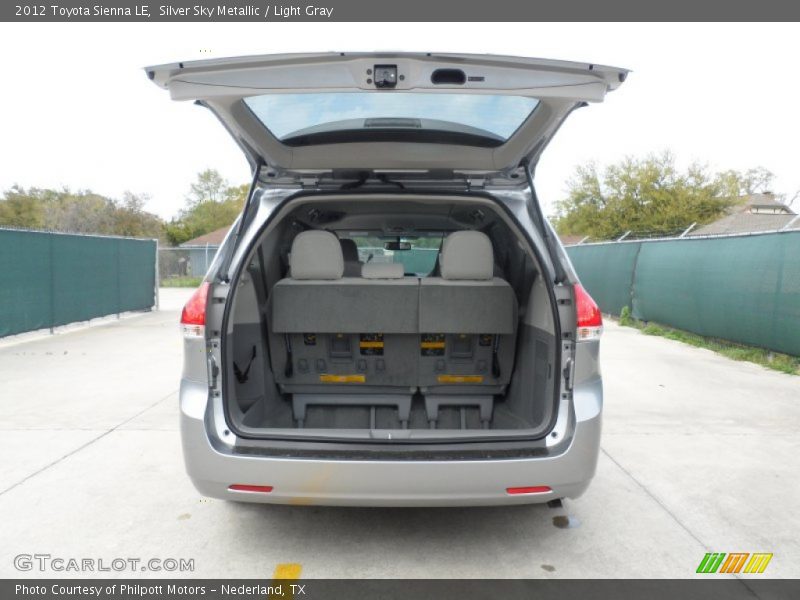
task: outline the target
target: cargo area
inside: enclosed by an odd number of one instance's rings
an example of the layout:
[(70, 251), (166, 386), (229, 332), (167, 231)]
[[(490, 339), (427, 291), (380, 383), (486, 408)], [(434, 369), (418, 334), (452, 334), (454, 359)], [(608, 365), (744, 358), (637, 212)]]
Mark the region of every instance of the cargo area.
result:
[(294, 436), (354, 440), (438, 440), (494, 437), (508, 435), (546, 436), (554, 414), (557, 352), (553, 297), (531, 244), (506, 213), (489, 198), (343, 196), (330, 198), (309, 196), (289, 202), (256, 236), (237, 276), (231, 282), (222, 346), (224, 402), (229, 426), (244, 437)]

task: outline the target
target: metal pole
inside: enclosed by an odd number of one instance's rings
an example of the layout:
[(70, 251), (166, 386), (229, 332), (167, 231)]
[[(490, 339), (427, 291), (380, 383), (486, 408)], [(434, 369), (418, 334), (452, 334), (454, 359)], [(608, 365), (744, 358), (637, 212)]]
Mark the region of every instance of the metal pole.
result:
[(122, 245), (122, 240), (118, 239), (116, 241), (116, 276), (117, 304), (117, 310), (116, 317), (118, 321), (120, 319), (121, 301), (121, 272), (120, 257)]
[(208, 268), (208, 254), (209, 244), (210, 243), (206, 242), (205, 247), (204, 266), (203, 273), (207, 272)]
[(623, 241), (628, 235), (632, 233), (631, 229), (630, 231), (626, 231), (621, 237), (616, 240), (618, 242)]
[(693, 230), (697, 223), (695, 222), (694, 222), (686, 228), (678, 237), (681, 238), (685, 237), (689, 232)]
[(796, 215), (787, 223), (780, 229), (782, 231), (787, 230), (796, 222), (800, 219), (800, 214), (799, 214), (797, 215)]
[(53, 247), (54, 241), (54, 236), (52, 232), (46, 234), (49, 239), (49, 261), (50, 287), (50, 325), (49, 329), (52, 336), (54, 334), (55, 314), (55, 286), (54, 263), (54, 251)]
[(577, 245), (581, 245), (582, 244), (590, 238), (590, 237), (592, 237), (587, 235), (578, 242)]
[(158, 239), (154, 239), (155, 243), (156, 250), (155, 255), (155, 309), (159, 311), (160, 303), (160, 292), (159, 294), (160, 283), (159, 253), (160, 252)]

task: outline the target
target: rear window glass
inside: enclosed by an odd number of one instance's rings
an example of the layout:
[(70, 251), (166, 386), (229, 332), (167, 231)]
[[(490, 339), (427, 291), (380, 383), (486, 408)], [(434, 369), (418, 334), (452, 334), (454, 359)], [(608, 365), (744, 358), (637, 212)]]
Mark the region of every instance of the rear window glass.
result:
[(411, 247), (406, 250), (394, 250), (386, 249), (387, 242), (397, 242), (397, 238), (380, 237), (373, 235), (357, 234), (340, 235), (340, 237), (352, 239), (358, 247), (359, 261), (363, 263), (403, 263), (405, 275), (427, 276), (432, 272), (435, 266), (437, 256), (443, 240), (443, 234), (439, 234), (415, 238), (401, 237), (398, 241)]
[(521, 96), (408, 92), (345, 92), (339, 93), (266, 94), (245, 99), (245, 103), (272, 134), (282, 140), (304, 133), (312, 127), (315, 131), (336, 130), (372, 127), (439, 130), (464, 130), (477, 134), (485, 132), (498, 139), (507, 140), (529, 116), (539, 103), (536, 99)]

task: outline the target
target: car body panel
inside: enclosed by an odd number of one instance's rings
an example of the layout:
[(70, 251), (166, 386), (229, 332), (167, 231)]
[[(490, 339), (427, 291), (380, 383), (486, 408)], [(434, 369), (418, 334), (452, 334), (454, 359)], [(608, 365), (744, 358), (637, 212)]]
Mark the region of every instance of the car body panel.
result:
[[(574, 409), (570, 408), (568, 418), (583, 417), (574, 423), (570, 438), (548, 456), (529, 458), (472, 460), (354, 460), (241, 455), (211, 439), (217, 429), (207, 421), (217, 418), (207, 405), (208, 389), (201, 384), (185, 380), (181, 384), (180, 419), (184, 455), (187, 472), (198, 491), (206, 496), (234, 501), (306, 505), (373, 506), (425, 506), (504, 505), (542, 503), (558, 498), (576, 498), (584, 492), (595, 472), (599, 450), (601, 427), (602, 388), (599, 380), (584, 383), (574, 389)], [(507, 487), (549, 485), (550, 493), (511, 495), (506, 492)], [(236, 484), (273, 486), (273, 491), (267, 494), (229, 491), (229, 486)]]

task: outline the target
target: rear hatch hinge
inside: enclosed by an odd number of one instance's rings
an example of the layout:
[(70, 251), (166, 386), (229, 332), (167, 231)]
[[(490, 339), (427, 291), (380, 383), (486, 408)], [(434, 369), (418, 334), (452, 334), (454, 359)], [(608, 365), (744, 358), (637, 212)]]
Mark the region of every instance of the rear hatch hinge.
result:
[(475, 190), (484, 189), (486, 184), (486, 177), (468, 177), (467, 180), (467, 187), (469, 192)]
[(315, 189), (318, 187), (320, 179), (316, 176), (302, 176), (297, 179), (303, 189), (311, 188)]

